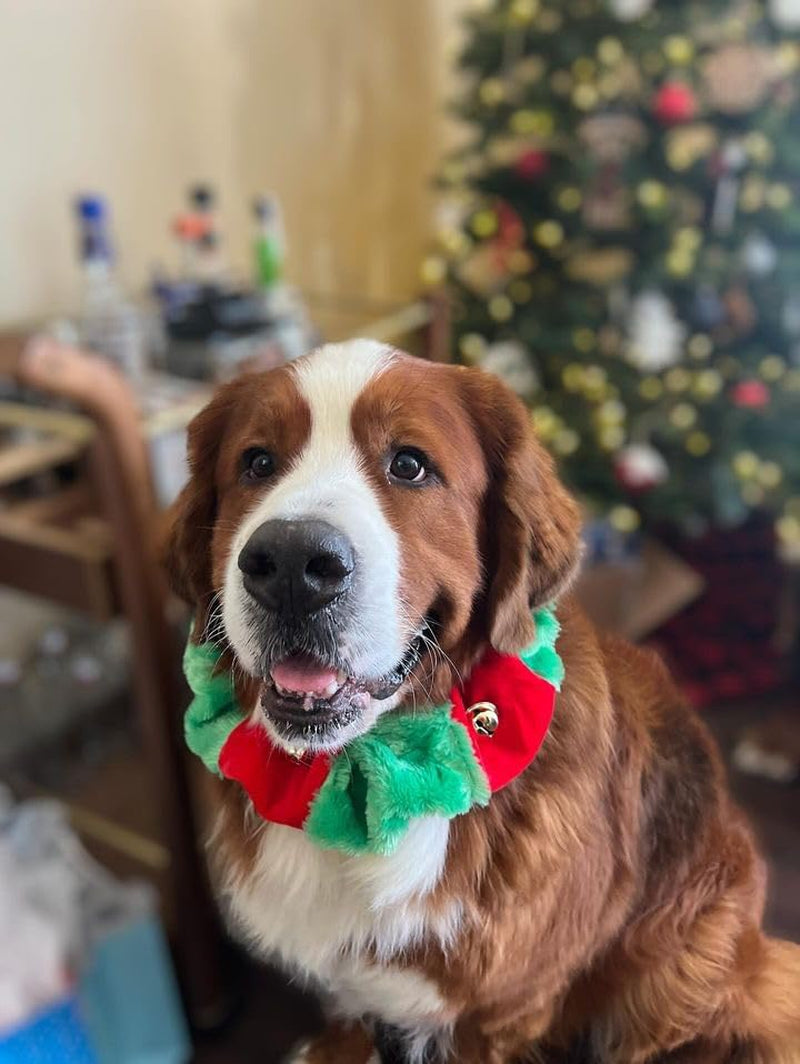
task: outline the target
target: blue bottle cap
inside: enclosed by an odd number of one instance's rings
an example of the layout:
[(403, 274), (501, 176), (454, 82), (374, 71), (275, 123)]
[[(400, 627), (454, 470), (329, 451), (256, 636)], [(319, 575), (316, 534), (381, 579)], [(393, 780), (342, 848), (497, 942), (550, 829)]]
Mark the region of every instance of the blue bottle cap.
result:
[(104, 197), (96, 194), (84, 194), (77, 197), (75, 207), (79, 217), (85, 221), (99, 221), (105, 218), (107, 213), (107, 205)]

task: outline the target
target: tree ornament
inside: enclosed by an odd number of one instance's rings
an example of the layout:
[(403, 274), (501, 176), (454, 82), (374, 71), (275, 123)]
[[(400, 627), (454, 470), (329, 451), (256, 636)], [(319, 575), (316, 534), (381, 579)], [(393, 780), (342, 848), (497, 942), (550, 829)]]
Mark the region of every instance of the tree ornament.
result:
[(531, 149), (522, 153), (518, 158), (514, 166), (514, 170), (519, 177), (527, 181), (533, 181), (547, 174), (551, 164), (551, 158), (548, 152), (536, 149)]
[(693, 300), (692, 313), (693, 322), (703, 331), (712, 331), (718, 327), (726, 320), (727, 314), (723, 300), (715, 290), (708, 286), (701, 286), (696, 292)]
[(746, 270), (754, 277), (766, 277), (773, 273), (778, 263), (778, 255), (776, 247), (768, 237), (760, 233), (751, 233), (746, 240), (742, 248), (741, 254), (742, 262)]
[(666, 146), (667, 161), (671, 168), (680, 171), (689, 169), (700, 160), (709, 156), (718, 144), (719, 134), (713, 127), (705, 123), (695, 123), (674, 129), (668, 135)]
[(481, 82), (478, 88), (478, 93), (481, 103), (488, 107), (495, 107), (501, 103), (506, 97), (506, 89), (502, 79), (495, 77), (490, 77)]
[(648, 443), (632, 443), (618, 452), (614, 461), (614, 471), (616, 478), (623, 488), (632, 493), (645, 492), (665, 482), (669, 475), (669, 467), (662, 454)]
[(641, 524), (641, 520), (636, 510), (629, 506), (621, 505), (613, 506), (608, 515), (608, 520), (612, 527), (617, 531), (628, 534), (635, 532)]
[(697, 113), (698, 107), (697, 99), (691, 87), (682, 81), (666, 81), (655, 95), (653, 102), (653, 112), (657, 120), (665, 125), (675, 125), (692, 120)]
[(693, 43), (689, 38), (679, 35), (672, 35), (667, 38), (664, 43), (664, 51), (667, 58), (670, 63), (675, 66), (687, 66), (692, 62), (695, 52)]
[(685, 325), (678, 320), (672, 303), (661, 291), (649, 290), (638, 294), (632, 303), (628, 326), (627, 360), (643, 373), (657, 373), (673, 365), (680, 360), (687, 331)]
[(571, 280), (580, 281), (603, 288), (610, 288), (629, 275), (633, 267), (634, 257), (630, 249), (618, 248), (602, 248), (597, 250), (583, 251), (570, 259), (566, 265), (566, 273)]
[(609, 8), (614, 17), (621, 21), (630, 22), (638, 20), (650, 12), (654, 5), (655, 0), (609, 0)]
[(522, 343), (516, 340), (497, 341), (488, 346), (480, 357), (478, 364), (485, 370), (497, 376), (518, 395), (526, 401), (530, 401), (540, 389), (540, 380), (530, 352)]
[(785, 31), (800, 30), (800, 0), (769, 0), (768, 13), (770, 18), (776, 26)]
[(754, 379), (749, 379), (737, 383), (731, 391), (731, 400), (738, 408), (763, 410), (770, 402), (770, 391), (762, 381)]
[(648, 138), (646, 127), (640, 119), (632, 115), (609, 113), (600, 113), (582, 121), (578, 129), (578, 136), (593, 158), (600, 163), (622, 163), (646, 143)]
[(753, 44), (728, 43), (722, 46), (709, 56), (704, 65), (705, 91), (709, 104), (721, 113), (732, 115), (747, 114), (764, 102), (776, 79), (776, 66), (772, 52), (765, 47)]

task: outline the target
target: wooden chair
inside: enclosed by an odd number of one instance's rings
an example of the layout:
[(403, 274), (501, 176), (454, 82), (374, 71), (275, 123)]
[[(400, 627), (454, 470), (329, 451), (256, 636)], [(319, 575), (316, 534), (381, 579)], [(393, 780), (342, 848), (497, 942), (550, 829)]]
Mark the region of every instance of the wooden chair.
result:
[(40, 426), (68, 438), (58, 458), (66, 460), (83, 448), (89, 467), (89, 488), (68, 489), (65, 498), (35, 500), (3, 512), (0, 526), (0, 582), (45, 595), (103, 617), (121, 610), (129, 622), (132, 646), (134, 692), (147, 761), (162, 820), (163, 836), (169, 854), (165, 904), (172, 917), (177, 967), (192, 1023), (203, 1028), (219, 1022), (229, 1005), (224, 976), (223, 943), (198, 842), (180, 727), (180, 711), (188, 699), (179, 670), (179, 636), (168, 616), (169, 597), (157, 559), (156, 540), (157, 519), (147, 449), (134, 396), (126, 380), (107, 361), (51, 340), (8, 335), (0, 339), (0, 366), (29, 388), (77, 405), (83, 418), (60, 411), (32, 410)]

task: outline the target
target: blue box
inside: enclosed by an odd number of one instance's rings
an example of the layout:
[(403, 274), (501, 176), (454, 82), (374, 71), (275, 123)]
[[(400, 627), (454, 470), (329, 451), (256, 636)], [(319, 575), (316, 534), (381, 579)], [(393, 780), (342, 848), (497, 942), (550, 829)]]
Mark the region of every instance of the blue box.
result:
[(41, 1013), (28, 1023), (0, 1041), (0, 1064), (99, 1064), (89, 1042), (86, 1029), (76, 999), (69, 998)]

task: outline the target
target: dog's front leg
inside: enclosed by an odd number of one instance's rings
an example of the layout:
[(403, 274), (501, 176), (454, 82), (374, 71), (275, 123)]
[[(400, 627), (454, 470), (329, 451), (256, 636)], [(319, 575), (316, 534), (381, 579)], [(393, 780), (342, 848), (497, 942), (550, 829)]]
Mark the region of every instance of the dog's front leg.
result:
[(299, 1046), (289, 1058), (286, 1064), (346, 1064), (379, 1064), (379, 1059), (372, 1040), (366, 1029), (359, 1024), (344, 1024), (333, 1022), (318, 1036), (311, 1041)]

